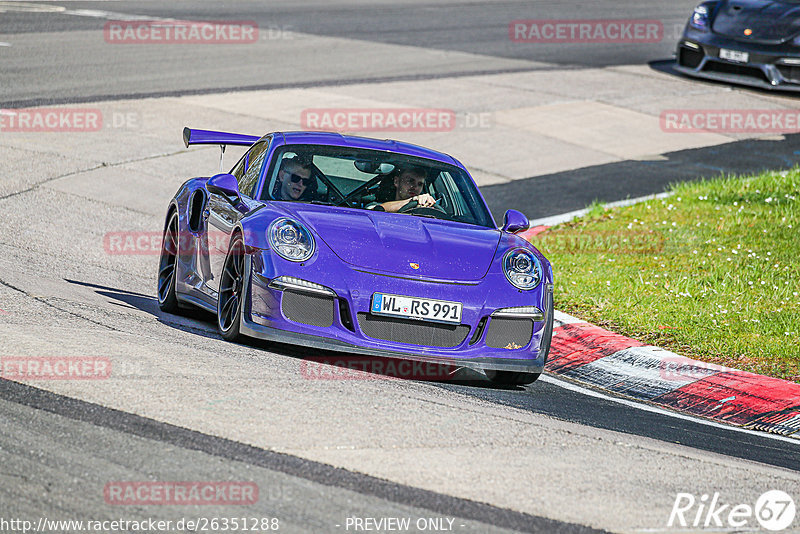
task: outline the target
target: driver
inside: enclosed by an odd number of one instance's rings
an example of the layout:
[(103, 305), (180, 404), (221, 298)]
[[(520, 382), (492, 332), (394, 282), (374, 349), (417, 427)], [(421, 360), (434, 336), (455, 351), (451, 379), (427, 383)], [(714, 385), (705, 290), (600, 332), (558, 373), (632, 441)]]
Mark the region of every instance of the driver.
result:
[(277, 194), (273, 196), (278, 200), (300, 200), (308, 188), (315, 189), (316, 183), (316, 179), (310, 176), (312, 174), (310, 165), (302, 163), (299, 158), (289, 158), (282, 161), (276, 182)]
[(393, 181), (395, 191), (394, 200), (385, 201), (380, 205), (386, 212), (396, 212), (411, 201), (416, 201), (419, 207), (432, 207), (437, 202), (430, 194), (422, 193), (422, 189), (426, 181), (426, 172), (424, 168), (412, 166), (400, 169), (396, 172)]

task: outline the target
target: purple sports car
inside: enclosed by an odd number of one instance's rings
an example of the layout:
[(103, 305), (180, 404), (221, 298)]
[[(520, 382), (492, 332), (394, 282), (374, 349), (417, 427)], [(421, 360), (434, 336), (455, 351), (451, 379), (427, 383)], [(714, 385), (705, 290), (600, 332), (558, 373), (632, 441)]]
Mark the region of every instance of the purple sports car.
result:
[(185, 128), (184, 144), (242, 145), (250, 147), (229, 173), (189, 180), (181, 186), (167, 208), (158, 278), (158, 298), (161, 309), (173, 314), (190, 305), (215, 313), (220, 334), (229, 341), (245, 336), (329, 350), (438, 363), (482, 370), (491, 381), (506, 384), (529, 384), (538, 378), (547, 359), (553, 327), (553, 275), (549, 261), (527, 240), (515, 234), (528, 228), (529, 222), (522, 213), (509, 209), (499, 230), (485, 202), (464, 166), (448, 155), (406, 143), (316, 132), (271, 133), (261, 137)]

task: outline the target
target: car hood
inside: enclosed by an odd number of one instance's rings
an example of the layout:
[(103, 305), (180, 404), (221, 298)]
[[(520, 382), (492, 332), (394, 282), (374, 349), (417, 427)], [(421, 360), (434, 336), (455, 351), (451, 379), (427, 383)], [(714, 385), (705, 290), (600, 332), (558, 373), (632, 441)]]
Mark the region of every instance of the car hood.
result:
[[(712, 26), (714, 32), (740, 40), (766, 44), (776, 44), (790, 40), (800, 32), (800, 4), (787, 2), (756, 0), (727, 0), (722, 2), (716, 15)], [(744, 35), (747, 29), (752, 31), (751, 35)]]
[(482, 279), (488, 270), (499, 242), (501, 232), (495, 229), (409, 215), (304, 204), (292, 204), (288, 210), (309, 226), (320, 239), (341, 259), (354, 267), (370, 271), (444, 280), (467, 281)]

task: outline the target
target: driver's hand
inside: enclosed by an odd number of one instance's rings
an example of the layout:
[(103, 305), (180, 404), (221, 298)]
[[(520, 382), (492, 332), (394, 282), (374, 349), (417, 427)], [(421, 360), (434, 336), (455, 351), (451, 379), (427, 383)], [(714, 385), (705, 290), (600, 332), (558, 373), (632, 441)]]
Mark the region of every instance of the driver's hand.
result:
[(413, 200), (417, 201), (419, 207), (431, 207), (437, 202), (430, 194), (424, 193), (413, 197), (408, 200)]

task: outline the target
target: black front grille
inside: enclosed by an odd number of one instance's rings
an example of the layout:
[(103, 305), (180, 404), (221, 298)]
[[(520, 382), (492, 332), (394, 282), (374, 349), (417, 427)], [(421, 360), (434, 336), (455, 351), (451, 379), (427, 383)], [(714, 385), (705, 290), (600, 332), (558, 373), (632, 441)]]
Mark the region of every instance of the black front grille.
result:
[(281, 303), (281, 309), (285, 317), (296, 322), (313, 326), (324, 327), (329, 327), (333, 325), (334, 309), (334, 298), (326, 296), (302, 293), (287, 290), (283, 292)]
[(708, 61), (703, 68), (703, 71), (715, 72), (753, 78), (767, 83), (771, 83), (764, 73), (760, 68), (713, 61)]
[(492, 317), (487, 328), (486, 341), (486, 345), (493, 348), (521, 348), (527, 345), (531, 341), (533, 330), (533, 320), (528, 318), (496, 317)]
[(800, 83), (800, 66), (776, 65), (783, 78), (793, 83)]
[(389, 341), (416, 345), (446, 348), (458, 346), (464, 341), (469, 333), (469, 325), (453, 325), (427, 322), (380, 316), (363, 313), (358, 313), (357, 317), (360, 329), (368, 337)]
[(694, 69), (698, 67), (704, 57), (704, 53), (700, 50), (696, 50), (681, 46), (679, 50), (678, 57), (678, 61), (681, 66), (683, 66)]

